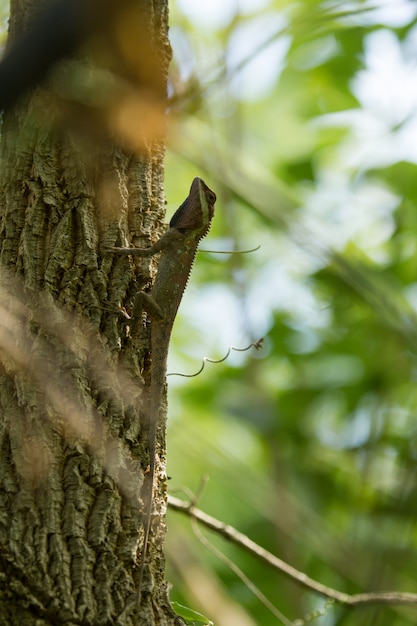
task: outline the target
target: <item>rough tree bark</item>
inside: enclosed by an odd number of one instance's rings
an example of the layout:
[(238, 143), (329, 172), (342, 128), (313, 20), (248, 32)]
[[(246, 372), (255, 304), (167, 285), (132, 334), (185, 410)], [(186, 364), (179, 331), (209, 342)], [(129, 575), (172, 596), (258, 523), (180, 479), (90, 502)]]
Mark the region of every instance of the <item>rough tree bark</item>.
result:
[[(135, 292), (151, 282), (156, 262), (143, 259), (133, 265), (126, 259), (114, 259), (108, 248), (113, 245), (146, 245), (160, 233), (164, 214), (163, 177), (164, 140), (145, 131), (140, 105), (142, 94), (124, 86), (111, 101), (111, 115), (121, 91), (123, 119), (134, 120), (134, 137), (130, 138), (125, 122), (116, 142), (108, 110), (82, 102), (68, 102), (59, 90), (59, 76), (68, 71), (73, 77), (72, 60), (55, 67), (55, 91), (38, 88), (4, 116), (1, 130), (0, 195), (0, 412), (0, 623), (4, 626), (173, 624), (175, 616), (169, 604), (164, 573), (164, 433), (160, 433), (159, 487), (155, 507), (160, 516), (152, 531), (140, 608), (136, 607), (136, 592), (141, 553), (143, 516), (139, 493), (149, 460), (143, 435), (150, 361), (148, 326), (129, 328), (118, 313), (122, 304), (128, 311)], [(78, 58), (86, 58), (87, 52), (98, 54), (101, 77), (111, 72), (110, 85), (131, 79), (136, 25), (149, 39), (145, 50), (153, 55), (150, 73), (159, 72), (156, 81), (164, 90), (170, 51), (167, 41), (167, 0), (137, 0), (143, 11), (116, 21), (111, 34), (97, 35)], [(12, 0), (10, 32), (17, 37), (30, 18), (34, 3), (30, 0)], [(91, 68), (82, 75), (96, 76)]]

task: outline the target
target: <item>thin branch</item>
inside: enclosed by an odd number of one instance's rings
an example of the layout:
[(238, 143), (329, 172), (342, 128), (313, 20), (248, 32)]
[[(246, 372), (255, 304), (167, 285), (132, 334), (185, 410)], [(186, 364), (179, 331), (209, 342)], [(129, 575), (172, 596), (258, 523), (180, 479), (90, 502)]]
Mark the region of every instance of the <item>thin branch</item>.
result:
[(197, 522), (197, 518), (193, 516), (191, 522), (194, 533), (200, 542), (221, 561), (234, 572), (234, 573), (272, 614), (285, 626), (293, 626), (293, 622), (287, 619), (283, 613), (277, 609), (245, 573), (231, 560), (211, 543), (201, 532)]
[(259, 340), (250, 343), (247, 347), (243, 348), (237, 348), (233, 346), (229, 346), (226, 354), (222, 358), (218, 359), (213, 359), (209, 357), (203, 357), (202, 364), (198, 371), (192, 374), (188, 374), (177, 372), (171, 372), (166, 375), (168, 376), (179, 376), (189, 378), (198, 376), (204, 369), (207, 362), (215, 364), (219, 364), (225, 361), (229, 356), (232, 351), (240, 352), (244, 352), (248, 350), (253, 347), (257, 350), (261, 349), (263, 344), (264, 338), (260, 338)]
[(417, 594), (412, 593), (392, 591), (382, 592), (373, 592), (357, 594), (350, 594), (344, 593), (320, 583), (283, 561), (254, 542), (234, 528), (205, 513), (191, 504), (172, 496), (168, 496), (168, 501), (170, 508), (184, 513), (197, 520), (230, 541), (238, 545), (279, 571), (300, 585), (312, 591), (350, 607), (374, 604), (399, 605), (417, 605)]
[(198, 250), (200, 251), (197, 252), (202, 253), (223, 254), (234, 255), (243, 254), (247, 254), (252, 253), (258, 251), (261, 247), (261, 245), (259, 245), (254, 248), (245, 250), (212, 250), (204, 248)]

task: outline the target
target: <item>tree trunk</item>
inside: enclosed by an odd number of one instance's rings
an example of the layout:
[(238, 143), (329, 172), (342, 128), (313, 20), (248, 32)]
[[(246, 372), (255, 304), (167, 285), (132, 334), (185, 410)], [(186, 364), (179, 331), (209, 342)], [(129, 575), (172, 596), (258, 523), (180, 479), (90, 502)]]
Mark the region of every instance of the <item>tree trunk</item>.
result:
[[(130, 2), (128, 15), (120, 15), (84, 45), (81, 55), (56, 66), (49, 80), (51, 91), (39, 87), (4, 116), (1, 133), (0, 194), (1, 233), (0, 282), (0, 481), (0, 623), (4, 626), (173, 624), (175, 616), (169, 604), (164, 573), (164, 432), (160, 434), (154, 514), (159, 523), (152, 525), (140, 605), (136, 603), (143, 534), (143, 504), (139, 495), (149, 460), (144, 432), (150, 359), (148, 327), (142, 324), (129, 328), (119, 308), (129, 309), (135, 293), (152, 281), (155, 261), (115, 259), (109, 247), (128, 243), (144, 247), (160, 233), (164, 211), (163, 178), (164, 149), (159, 119), (156, 133), (149, 131), (149, 107), (134, 81), (133, 46), (139, 33), (148, 38), (139, 55), (152, 52), (152, 63), (147, 66), (155, 85), (165, 88), (170, 51), (167, 41), (167, 0), (145, 0), (139, 8)], [(80, 94), (84, 76), (90, 77), (97, 95), (97, 80), (109, 76), (111, 103), (77, 100), (63, 92), (68, 86)], [(11, 0), (11, 31), (16, 38), (31, 17), (33, 1)], [(83, 65), (90, 54), (88, 69)]]

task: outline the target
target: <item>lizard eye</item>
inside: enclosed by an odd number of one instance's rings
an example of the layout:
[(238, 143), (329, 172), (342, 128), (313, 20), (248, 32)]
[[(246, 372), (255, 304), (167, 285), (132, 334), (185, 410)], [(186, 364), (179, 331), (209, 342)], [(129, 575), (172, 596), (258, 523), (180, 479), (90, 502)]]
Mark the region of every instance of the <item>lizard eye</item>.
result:
[(210, 202), (211, 203), (215, 203), (216, 199), (216, 195), (211, 191), (209, 191), (207, 195), (208, 195), (208, 199)]

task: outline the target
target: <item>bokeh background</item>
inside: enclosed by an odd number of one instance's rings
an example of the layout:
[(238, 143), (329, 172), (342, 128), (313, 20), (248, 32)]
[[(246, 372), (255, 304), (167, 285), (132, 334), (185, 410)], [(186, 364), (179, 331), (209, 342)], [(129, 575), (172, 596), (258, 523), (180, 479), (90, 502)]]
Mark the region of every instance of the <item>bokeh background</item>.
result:
[[(200, 252), (175, 329), (169, 371), (189, 373), (198, 370), (203, 356), (221, 358), (229, 345), (244, 347), (251, 341), (265, 335), (265, 349), (232, 354), (225, 363), (210, 365), (196, 378), (170, 377), (169, 455), (170, 493), (187, 499), (187, 489), (196, 492), (204, 475), (209, 477), (198, 506), (246, 534), (311, 577), (347, 593), (383, 590), (417, 591), (416, 513), (417, 189), (417, 2), (396, 0), (368, 2), (294, 2), (259, 0), (203, 2), (172, 1), (170, 37), (175, 51), (171, 72), (171, 121), (166, 168), (168, 215), (183, 198), (185, 182), (199, 173), (218, 194), (217, 211), (212, 231), (201, 247), (212, 250), (261, 248), (251, 254), (221, 255)], [(174, 584), (173, 598), (208, 615), (217, 624), (270, 625), (280, 623), (238, 577), (201, 545), (179, 512), (168, 513), (168, 575)], [(291, 624), (403, 626), (417, 623), (417, 608), (369, 606), (349, 611), (305, 590), (221, 539), (202, 531), (249, 576)]]

